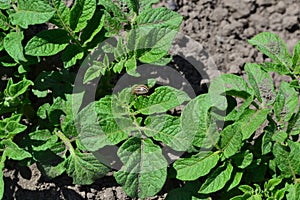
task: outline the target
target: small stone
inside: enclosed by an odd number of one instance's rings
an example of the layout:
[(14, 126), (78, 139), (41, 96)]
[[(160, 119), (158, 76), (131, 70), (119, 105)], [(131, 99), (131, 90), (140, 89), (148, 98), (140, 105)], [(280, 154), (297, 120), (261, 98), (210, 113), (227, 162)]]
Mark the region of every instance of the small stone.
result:
[(295, 46), (298, 42), (299, 40), (296, 38), (290, 38), (292, 39), (288, 40), (286, 44), (287, 44), (288, 49), (290, 53), (291, 54), (292, 54)]
[(286, 10), (286, 14), (291, 16), (295, 15), (299, 15), (300, 11), (300, 5), (298, 4), (290, 4)]
[(199, 22), (199, 20), (194, 19), (192, 22), (193, 29), (197, 31), (201, 28), (198, 27), (200, 27)]
[(88, 200), (93, 200), (94, 194), (92, 193), (87, 193), (86, 196)]
[(230, 63), (229, 73), (236, 74), (240, 73), (241, 72), (240, 67), (242, 67), (244, 63), (244, 60), (242, 58), (238, 57), (236, 57), (240, 55), (235, 55), (235, 58), (233, 62), (232, 63), (231, 65)]
[(242, 0), (225, 0), (224, 3), (225, 7), (230, 7), (233, 12), (232, 16), (236, 19), (237, 19), (249, 16), (251, 13), (255, 8), (255, 6), (252, 1)]
[(216, 36), (216, 44), (219, 48), (220, 47), (224, 44), (224, 37), (217, 35)]
[(228, 73), (233, 74), (237, 74), (241, 72), (239, 71), (241, 71), (239, 66), (238, 65), (238, 64), (233, 63), (235, 64), (230, 64), (229, 70)]
[(256, 31), (262, 31), (263, 28), (268, 26), (269, 24), (268, 18), (266, 18), (262, 16), (259, 14), (252, 14), (249, 19), (250, 21), (250, 26), (254, 26), (256, 27)]
[(255, 58), (255, 62), (260, 63), (264, 62), (263, 54), (259, 52), (258, 52), (257, 56)]
[(268, 6), (273, 5), (271, 4), (275, 1), (271, 0), (256, 0), (256, 3), (260, 6)]
[(215, 21), (219, 22), (225, 19), (225, 18), (228, 14), (228, 10), (221, 7), (217, 7), (216, 10), (215, 8), (211, 14), (211, 19)]
[(249, 56), (250, 52), (250, 51), (249, 47), (241, 44), (237, 45), (236, 49), (241, 49), (239, 50), (241, 57), (245, 58)]
[(184, 22), (185, 24), (185, 26), (184, 26), (186, 30), (192, 30), (193, 26), (192, 21), (192, 19), (189, 19)]
[(244, 30), (243, 34), (248, 38), (250, 38), (254, 36), (255, 34), (256, 33), (254, 28), (250, 27), (248, 27), (248, 28)]
[(272, 14), (272, 13), (276, 12), (277, 8), (274, 6), (269, 6), (271, 7), (267, 7), (267, 9), (266, 9), (268, 13)]
[[(243, 29), (243, 24), (235, 20), (230, 23), (230, 24), (226, 22), (222, 29), (221, 30), (223, 36), (229, 36), (235, 33), (240, 33)], [(223, 22), (222, 24), (224, 24)]]
[(237, 21), (243, 24), (243, 26), (248, 26), (249, 21), (247, 19), (243, 18), (241, 19), (240, 19)]
[(125, 196), (126, 198), (126, 194), (121, 187), (118, 187), (115, 189), (116, 193), (116, 198), (119, 199), (124, 199)]
[(181, 15), (186, 16), (190, 15), (189, 14), (189, 6), (188, 5), (184, 5), (181, 9)]
[(208, 39), (209, 35), (209, 31), (205, 29), (202, 31), (201, 32), (201, 36), (200, 36), (203, 41), (204, 39), (204, 41)]
[(234, 21), (231, 23), (232, 29), (235, 33), (239, 33), (242, 32), (243, 28), (244, 25), (240, 22), (238, 21)]
[(279, 1), (276, 6), (276, 12), (283, 14), (286, 10), (286, 5), (284, 1)]
[(227, 51), (231, 51), (233, 48), (231, 44), (227, 44), (227, 46), (226, 44), (224, 49)]
[(112, 188), (106, 188), (104, 192), (104, 196), (103, 194), (105, 200), (115, 200), (114, 194)]
[(176, 1), (171, 0), (167, 2), (168, 8), (171, 10), (175, 10), (177, 7), (176, 3), (174, 2)]
[(270, 21), (271, 26), (272, 24), (281, 23), (283, 18), (284, 18), (282, 14), (276, 13), (272, 13), (274, 14), (270, 15), (269, 19)]
[(294, 31), (293, 30), (298, 28), (299, 26), (298, 17), (296, 16), (288, 16), (284, 18), (283, 21), (283, 27), (288, 30), (290, 31)]

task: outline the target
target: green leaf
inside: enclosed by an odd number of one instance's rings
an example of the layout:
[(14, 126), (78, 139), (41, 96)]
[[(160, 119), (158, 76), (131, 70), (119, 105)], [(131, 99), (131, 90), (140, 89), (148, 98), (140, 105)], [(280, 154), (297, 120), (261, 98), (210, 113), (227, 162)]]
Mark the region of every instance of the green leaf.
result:
[(261, 64), (258, 65), (261, 67), (261, 68), (268, 72), (275, 72), (281, 75), (289, 75), (291, 73), (290, 70), (283, 65), (282, 64), (278, 64), (269, 62), (265, 62)]
[(239, 168), (243, 169), (250, 165), (252, 163), (253, 159), (253, 154), (248, 150), (241, 152), (232, 157), (233, 163)]
[(3, 31), (7, 31), (9, 28), (9, 23), (7, 18), (0, 10), (0, 29), (5, 30)]
[[(54, 178), (63, 174), (66, 170), (65, 166), (67, 162), (67, 160), (65, 160), (61, 162), (56, 165), (52, 166), (54, 165), (43, 165), (43, 168), (45, 172), (44, 173), (50, 178)], [(57, 160), (56, 161), (57, 163)], [(53, 161), (52, 162), (53, 164)]]
[(167, 53), (175, 36), (176, 35), (182, 20), (182, 17), (175, 12), (169, 10), (165, 8), (158, 8), (154, 9), (149, 9), (143, 10), (140, 14), (136, 19), (137, 24), (139, 28), (130, 31), (129, 36), (128, 46), (130, 50), (138, 50), (139, 58), (140, 61), (146, 63), (151, 63), (159, 60), (164, 57)]
[(61, 58), (63, 62), (64, 66), (64, 68), (68, 68), (74, 66), (76, 64), (77, 60), (81, 60), (84, 56), (84, 53), (82, 49), (75, 45), (69, 45), (65, 50), (63, 53)]
[[(5, 33), (1, 32), (0, 33), (0, 50), (1, 52), (4, 48), (4, 39), (6, 35)], [(6, 59), (7, 60), (13, 60), (8, 56), (7, 55), (5, 56), (0, 57), (0, 64), (5, 67), (6, 65), (5, 63), (4, 65)], [(15, 66), (16, 65), (18, 64), (14, 62), (11, 64), (9, 64), (9, 66), (11, 65)], [(13, 65), (14, 63), (15, 65)]]
[(272, 148), (272, 138), (273, 134), (277, 131), (277, 129), (276, 125), (274, 121), (270, 121), (267, 127), (266, 126), (264, 130), (264, 134), (263, 136), (261, 149), (262, 153), (262, 155), (264, 155), (271, 152)]
[(137, 110), (136, 112), (143, 114), (148, 115), (156, 113), (160, 113), (168, 111), (170, 109), (180, 105), (184, 102), (190, 100), (190, 97), (184, 92), (168, 86), (163, 86), (156, 88), (154, 93), (147, 97), (139, 96), (136, 101), (135, 100), (134, 106)]
[(29, 40), (25, 48), (25, 51), (27, 55), (38, 56), (49, 56), (54, 55), (61, 51), (65, 49), (67, 45), (69, 45), (71, 39), (67, 31), (60, 29), (50, 29), (52, 30), (47, 30), (39, 32), (38, 34)]
[(279, 143), (283, 143), (288, 137), (288, 134), (284, 131), (276, 131), (272, 136), (272, 140)]
[(140, 5), (138, 4), (140, 4), (138, 0), (127, 0), (127, 3), (130, 10), (137, 14), (139, 13), (139, 9)]
[(288, 125), (288, 129), (287, 131), (292, 135), (298, 135), (300, 131), (300, 109), (296, 115), (293, 115), (293, 116)]
[(77, 136), (77, 131), (74, 123), (75, 115), (81, 105), (80, 103), (74, 103), (77, 102), (82, 102), (83, 94), (84, 93), (75, 93), (71, 94), (66, 94), (64, 100), (62, 97), (58, 97), (54, 100), (52, 105), (48, 111), (48, 114), (49, 120), (52, 124), (56, 126), (60, 126), (65, 135), (69, 138)]
[(287, 200), (293, 200), (300, 199), (300, 183), (296, 183), (298, 184), (290, 185), (288, 186), (288, 190), (287, 190), (288, 192), (286, 196)]
[(254, 192), (254, 190), (251, 186), (247, 185), (241, 185), (240, 187), (239, 185), (239, 190), (240, 190), (245, 193), (249, 193), (250, 194)]
[(160, 1), (158, 0), (140, 0), (139, 2), (140, 6), (139, 4), (139, 10), (141, 11), (147, 9), (152, 9), (152, 5), (155, 4), (156, 4)]
[(121, 170), (120, 170), (114, 174), (117, 182), (122, 185), (123, 189), (129, 196), (143, 198), (153, 196), (160, 191), (163, 186), (167, 176), (167, 166), (168, 164), (165, 158), (163, 157), (162, 152), (159, 146), (154, 144), (150, 139), (141, 139), (132, 137), (128, 140), (120, 147), (118, 151), (118, 155), (124, 164)]
[(20, 62), (18, 61), (22, 61), (26, 62), (28, 60), (24, 57), (23, 50), (22, 41), (24, 38), (23, 32), (19, 31), (21, 32), (11, 32), (5, 36), (3, 44), (5, 49), (10, 56), (18, 63)]
[(225, 185), (230, 179), (233, 168), (233, 167), (229, 162), (226, 167), (224, 166), (220, 167), (209, 176), (208, 177), (201, 187), (198, 192), (202, 194), (207, 194), (215, 192), (223, 188)]
[(96, 78), (100, 77), (101, 74), (104, 75), (106, 71), (109, 66), (107, 66), (104, 64), (105, 63), (100, 61), (94, 60), (93, 59), (92, 63), (91, 67), (90, 65), (86, 72), (84, 76), (83, 83), (86, 83), (90, 81), (95, 79)]
[(274, 196), (274, 199), (282, 200), (285, 196), (286, 188), (281, 188), (283, 189), (278, 189), (273, 196)]
[(77, 150), (73, 151), (67, 160), (66, 166), (67, 170), (66, 169), (67, 174), (73, 178), (73, 183), (76, 184), (87, 185), (92, 184), (95, 180), (104, 176), (108, 173), (109, 169), (104, 165), (97, 160), (91, 153), (82, 153)]
[(219, 158), (219, 155), (215, 153), (211, 153), (201, 152), (199, 154), (195, 155), (190, 158), (181, 158), (175, 161), (173, 165), (177, 173), (176, 178), (180, 180), (189, 181), (198, 179), (199, 177), (207, 175), (210, 171), (211, 169), (215, 167), (218, 162)]
[(91, 103), (80, 112), (76, 120), (77, 125), (76, 125), (79, 135), (81, 143), (85, 146), (88, 150), (93, 151), (97, 150), (107, 145), (114, 145), (127, 138), (130, 133), (130, 131), (133, 127), (133, 122), (126, 110), (127, 109), (122, 110), (121, 104), (122, 98), (117, 98), (116, 96), (113, 100), (110, 96), (106, 96), (95, 103)]
[(167, 28), (171, 30), (178, 30), (180, 26), (182, 20), (182, 16), (175, 12), (163, 7), (159, 7), (161, 8), (147, 9), (140, 13), (136, 20), (137, 24), (142, 27), (148, 26), (149, 27), (163, 28), (163, 27)]
[(0, 139), (7, 138), (11, 138), (11, 137), (24, 131), (25, 129), (26, 131), (27, 126), (24, 125), (19, 123), (19, 122), (21, 119), (21, 115), (13, 115), (10, 117), (6, 118), (2, 120), (0, 120)]
[[(0, 0), (0, 9), (1, 9), (5, 10), (10, 8), (10, 5), (11, 1), (9, 0)], [(1, 199), (1, 194), (0, 197)]]
[[(130, 53), (128, 52), (127, 51), (127, 47), (125, 42), (123, 38), (118, 38), (117, 44), (116, 47), (111, 47), (111, 51), (112, 51), (114, 55), (114, 59), (117, 61), (122, 61), (123, 59), (123, 61), (127, 60), (128, 55), (126, 55)], [(132, 58), (136, 59), (135, 55), (134, 55), (128, 59), (134, 59)], [(134, 65), (136, 65), (136, 60), (132, 61), (128, 61), (131, 62), (135, 62)], [(130, 70), (130, 65), (129, 68)], [(136, 66), (135, 67), (136, 69)]]
[(291, 59), (286, 44), (280, 39), (278, 35), (268, 32), (264, 32), (257, 35), (248, 41), (251, 44), (257, 46), (258, 49), (263, 53), (269, 57), (276, 63), (284, 65), (288, 70), (291, 66)]
[(220, 142), (220, 146), (222, 149), (223, 153), (226, 158), (228, 158), (237, 153), (237, 151), (241, 148), (242, 144), (242, 140), (243, 136), (240, 124), (233, 124), (226, 127), (226, 128), (222, 130), (220, 134), (221, 138)]
[(226, 115), (225, 120), (228, 121), (236, 121), (240, 119), (241, 117), (249, 107), (250, 107), (254, 100), (254, 96), (252, 95), (245, 99), (244, 102), (238, 107), (238, 111), (236, 111), (237, 107), (237, 104), (235, 98), (233, 103), (228, 102), (228, 104), (234, 107), (234, 108), (231, 112)]
[(280, 120), (281, 122), (285, 121), (285, 122), (289, 121), (296, 110), (297, 107), (299, 103), (298, 100), (298, 95), (294, 88), (290, 87), (288, 83), (286, 82), (282, 82), (279, 89), (274, 106), (274, 109), (277, 120)]
[(104, 24), (105, 16), (102, 10), (96, 10), (96, 11), (93, 17), (87, 25), (83, 30), (81, 35), (80, 38), (82, 42), (83, 40), (83, 46), (85, 46), (92, 41), (97, 34), (102, 30)]
[(29, 135), (30, 139), (35, 140), (42, 141), (46, 141), (53, 136), (50, 132), (49, 130), (45, 129), (43, 130), (37, 130), (33, 132), (32, 131)]
[(140, 26), (142, 28), (134, 29), (129, 32), (128, 46), (128, 50), (137, 52), (137, 56), (140, 61), (144, 63), (153, 63), (161, 59), (167, 55), (169, 49), (174, 38), (178, 31), (163, 27), (162, 28), (149, 26), (148, 27)]
[(76, 124), (77, 130), (79, 134), (79, 138), (80, 142), (84, 145), (84, 147), (91, 151), (95, 151), (107, 145), (113, 145), (113, 144), (105, 134), (103, 130), (101, 128), (97, 119), (97, 117), (95, 107), (95, 103), (92, 103), (88, 105), (88, 106), (81, 110), (76, 119)]
[(276, 95), (274, 90), (273, 81), (268, 73), (261, 70), (260, 66), (256, 64), (252, 64), (248, 63), (245, 66), (245, 70), (247, 74), (250, 83), (254, 91), (257, 98), (264, 106), (267, 105), (272, 105), (275, 100), (275, 95)]
[(226, 101), (225, 97), (221, 97), (215, 100), (211, 99), (209, 95), (203, 94), (190, 101), (185, 107), (182, 113), (181, 118), (181, 123), (182, 129), (189, 137), (193, 138), (193, 145), (199, 147), (207, 148), (211, 148), (218, 141), (219, 135), (217, 129), (215, 120), (209, 113), (209, 109), (212, 107), (221, 107)]
[[(294, 155), (289, 155), (288, 149), (282, 146), (278, 143), (275, 143), (273, 147), (273, 151), (272, 151), (275, 157), (275, 161), (277, 166), (280, 170), (283, 176), (287, 178), (293, 176), (295, 176), (296, 170), (294, 165), (297, 161), (298, 160), (294, 160)], [(298, 168), (298, 167), (299, 166), (295, 167)]]
[(190, 148), (191, 144), (193, 140), (193, 137), (189, 137), (188, 133), (183, 131), (182, 130), (180, 124), (180, 120), (178, 117), (174, 117), (169, 115), (161, 115), (157, 116), (148, 116), (144, 122), (145, 126), (145, 134), (149, 137), (154, 137), (152, 138), (156, 140), (162, 142), (173, 149), (177, 151), (185, 151)]
[(300, 161), (299, 156), (300, 148), (300, 144), (299, 142), (295, 142), (288, 140), (288, 144), (291, 150), (289, 155), (290, 165), (294, 168), (294, 172), (299, 175), (300, 175)]
[(126, 68), (127, 73), (132, 76), (139, 76), (139, 75), (136, 71), (137, 65), (136, 58), (137, 57), (133, 56), (132, 57), (126, 60), (124, 64), (124, 65)]
[(119, 18), (123, 18), (125, 19), (124, 13), (122, 11), (113, 1), (109, 0), (98, 0), (98, 5), (100, 5), (104, 6), (105, 10), (107, 10), (110, 14), (110, 12), (113, 13), (113, 16)]
[(1, 155), (0, 158), (1, 159), (0, 166), (0, 197), (2, 200), (4, 193), (4, 187), (5, 189), (4, 185), (3, 172), (4, 166), (4, 162), (6, 158), (6, 157), (5, 155)]
[[(51, 147), (52, 148), (45, 151), (34, 151), (32, 155), (33, 155), (34, 159), (38, 161), (41, 172), (50, 178), (54, 178), (60, 175), (66, 171), (66, 164), (68, 160), (66, 159), (71, 155), (66, 155), (67, 150), (65, 144), (61, 142), (57, 142)], [(42, 141), (32, 140), (33, 143), (38, 145)]]
[[(247, 82), (241, 77), (231, 74), (222, 74), (222, 75), (215, 78), (212, 81), (209, 88), (209, 95), (210, 93), (212, 99), (216, 98), (220, 95), (230, 95), (240, 97), (245, 99), (247, 98), (253, 94), (253, 90), (249, 87)], [(222, 109), (223, 110), (226, 108)]]
[(16, 12), (12, 14), (11, 15), (11, 22), (16, 25), (18, 25), (23, 28), (27, 29), (29, 25), (41, 24), (44, 23), (48, 22), (55, 12), (51, 6), (43, 0), (18, 0), (18, 8)]
[(7, 140), (3, 140), (2, 139), (1, 144), (5, 146), (5, 155), (9, 158), (15, 160), (22, 160), (26, 158), (30, 158), (31, 156), (31, 154), (23, 149), (22, 149), (15, 143), (11, 140), (9, 139)]
[(113, 71), (116, 73), (121, 73), (122, 70), (124, 66), (125, 62), (125, 60), (120, 60), (120, 61), (116, 63), (113, 67)]
[(30, 139), (32, 140), (36, 140), (40, 141), (37, 145), (33, 144), (31, 145), (33, 150), (36, 151), (44, 151), (51, 148), (52, 147), (58, 142), (58, 138), (56, 135), (52, 135), (49, 131), (49, 130), (45, 129), (47, 130), (38, 130), (29, 134)]
[(282, 179), (278, 178), (273, 178), (269, 180), (267, 181), (269, 182), (265, 182), (265, 184), (264, 189), (269, 191), (273, 191), (277, 185), (279, 185), (282, 181)]
[(27, 91), (28, 87), (34, 85), (32, 81), (28, 80), (25, 78), (23, 78), (23, 80), (18, 82), (14, 84), (12, 80), (13, 79), (10, 79), (5, 90), (4, 89), (4, 93), (7, 97), (8, 96), (13, 99), (23, 94)]
[(234, 188), (238, 186), (240, 183), (242, 179), (243, 173), (244, 172), (237, 171), (239, 172), (235, 172), (234, 175), (233, 179), (230, 184), (227, 190), (228, 191), (229, 191)]
[(292, 69), (293, 69), (295, 74), (300, 74), (300, 42), (298, 42), (296, 46), (295, 45), (292, 59)]
[(268, 113), (270, 112), (270, 109), (266, 108), (259, 110), (245, 109), (244, 113), (241, 115), (239, 120), (237, 121), (239, 122), (241, 127), (246, 127), (247, 125), (247, 128), (241, 128), (241, 131), (243, 136), (243, 140), (245, 140), (251, 137), (254, 132), (266, 121)]
[(71, 29), (75, 31), (76, 32), (78, 32), (87, 26), (88, 20), (90, 20), (93, 16), (96, 9), (96, 0), (77, 0), (73, 6), (70, 13), (70, 23)]
[(125, 12), (123, 12), (122, 8), (121, 8), (115, 4), (116, 3), (110, 0), (98, 0), (98, 5), (102, 5), (105, 9), (104, 14), (105, 12), (105, 22), (104, 26), (107, 31), (105, 34), (106, 37), (111, 37), (115, 34), (118, 34), (123, 27), (123, 24), (128, 23), (129, 23), (127, 18), (126, 17)]
[(50, 0), (49, 2), (52, 7), (54, 8), (55, 12), (50, 21), (50, 22), (54, 24), (60, 28), (66, 29), (70, 24), (69, 25), (70, 15), (70, 9), (65, 5), (63, 0)]

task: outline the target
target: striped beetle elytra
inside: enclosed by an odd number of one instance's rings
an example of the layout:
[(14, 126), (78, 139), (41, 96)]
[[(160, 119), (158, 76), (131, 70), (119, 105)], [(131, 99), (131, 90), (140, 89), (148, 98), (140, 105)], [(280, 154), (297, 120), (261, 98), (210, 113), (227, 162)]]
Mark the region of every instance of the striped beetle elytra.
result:
[(140, 95), (147, 94), (149, 92), (149, 88), (145, 85), (139, 85), (135, 86), (132, 90), (132, 93), (136, 95)]

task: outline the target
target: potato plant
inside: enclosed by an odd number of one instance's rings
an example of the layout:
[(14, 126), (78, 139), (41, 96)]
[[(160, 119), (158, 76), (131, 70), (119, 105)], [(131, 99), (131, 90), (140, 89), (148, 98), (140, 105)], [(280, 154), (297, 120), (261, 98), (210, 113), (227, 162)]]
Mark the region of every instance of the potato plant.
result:
[[(150, 64), (160, 67), (169, 63), (173, 58), (167, 54), (183, 18), (169, 9), (151, 7), (159, 0), (126, 0), (122, 1), (102, 0), (76, 0), (70, 9), (65, 5), (63, 0), (2, 0), (0, 6), (0, 68), (1, 72), (0, 113), (0, 197), (4, 196), (3, 170), (8, 159), (17, 160), (21, 166), (36, 163), (45, 176), (52, 178), (65, 174), (72, 177), (74, 184), (88, 185), (112, 171), (117, 182), (121, 185), (128, 196), (143, 198), (153, 196), (160, 192), (168, 178), (175, 179), (182, 182), (182, 187), (170, 191), (165, 199), (299, 199), (300, 191), (299, 177), (300, 173), (300, 160), (297, 155), (300, 149), (299, 139), (300, 127), (299, 95), (300, 89), (300, 42), (296, 45), (291, 57), (284, 42), (274, 33), (261, 33), (248, 41), (273, 61), (264, 63), (246, 63), (245, 68), (247, 79), (231, 74), (224, 74), (212, 80), (208, 92), (192, 99), (185, 91), (169, 86), (159, 86), (153, 79), (145, 80), (143, 92), (136, 92), (136, 85), (125, 87), (113, 92), (114, 77), (125, 73), (138, 78), (137, 65)], [(291, 77), (291, 82), (282, 82), (279, 88), (275, 88), (270, 72)], [(50, 28), (32, 35), (29, 34), (30, 27), (47, 23)], [(167, 148), (180, 153), (181, 157), (170, 162), (164, 152)], [(56, 66), (44, 66), (46, 59), (59, 58)], [(179, 106), (185, 107), (178, 116), (169, 111)], [(101, 154), (101, 149), (115, 147), (117, 151), (111, 151), (109, 155)], [(89, 99), (88, 88), (95, 87), (95, 94)]]

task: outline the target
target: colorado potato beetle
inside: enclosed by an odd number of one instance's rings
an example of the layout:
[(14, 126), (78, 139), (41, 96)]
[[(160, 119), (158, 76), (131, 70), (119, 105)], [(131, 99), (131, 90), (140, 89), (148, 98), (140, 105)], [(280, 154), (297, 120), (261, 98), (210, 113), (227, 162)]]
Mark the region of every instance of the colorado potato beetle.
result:
[(132, 93), (136, 95), (143, 95), (148, 93), (149, 92), (149, 88), (145, 85), (139, 85), (135, 86), (132, 90)]

